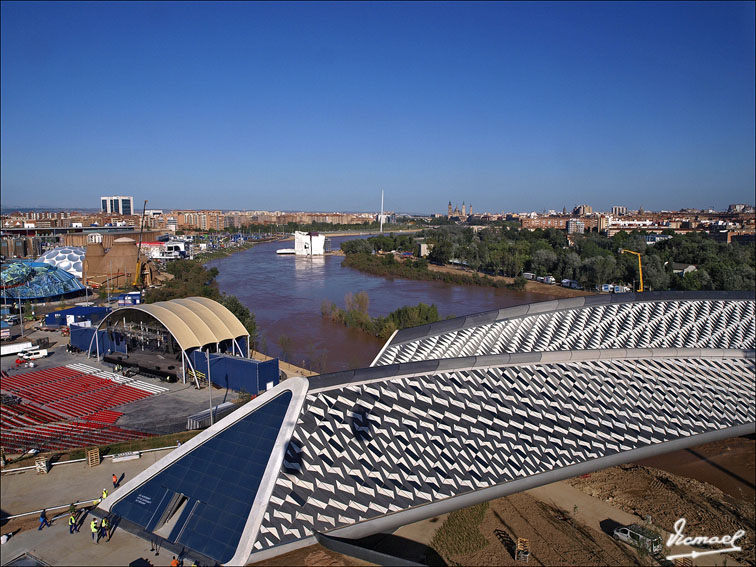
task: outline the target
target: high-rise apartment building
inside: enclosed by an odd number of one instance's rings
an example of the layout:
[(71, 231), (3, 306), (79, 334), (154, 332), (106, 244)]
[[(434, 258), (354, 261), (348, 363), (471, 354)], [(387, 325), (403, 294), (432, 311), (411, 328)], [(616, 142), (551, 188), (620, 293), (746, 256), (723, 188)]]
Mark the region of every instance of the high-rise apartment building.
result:
[(101, 196), (101, 212), (109, 214), (132, 215), (134, 214), (133, 200), (133, 196)]
[(567, 230), (568, 234), (583, 234), (585, 231), (585, 223), (581, 220), (572, 218), (567, 221)]

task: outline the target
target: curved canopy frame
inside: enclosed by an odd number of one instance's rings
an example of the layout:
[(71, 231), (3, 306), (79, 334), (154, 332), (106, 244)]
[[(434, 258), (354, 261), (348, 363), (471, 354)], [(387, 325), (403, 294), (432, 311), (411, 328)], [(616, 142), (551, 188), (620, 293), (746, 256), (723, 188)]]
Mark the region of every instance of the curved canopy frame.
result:
[(211, 344), (218, 344), (223, 341), (249, 337), (247, 330), (230, 311), (215, 301), (205, 298), (189, 298), (183, 299), (122, 307), (111, 312), (97, 326), (98, 331), (112, 319), (116, 319), (127, 311), (136, 311), (146, 313), (162, 324), (176, 340), (180, 348), (185, 351), (196, 348), (202, 348)]

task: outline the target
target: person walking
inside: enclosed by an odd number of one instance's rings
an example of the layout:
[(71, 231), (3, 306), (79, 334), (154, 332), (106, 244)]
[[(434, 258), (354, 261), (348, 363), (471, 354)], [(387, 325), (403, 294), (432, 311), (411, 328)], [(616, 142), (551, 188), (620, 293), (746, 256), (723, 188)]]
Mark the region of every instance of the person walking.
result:
[(92, 532), (92, 538), (93, 542), (98, 543), (99, 539), (98, 534), (99, 536), (99, 529), (98, 525), (97, 520), (96, 518), (93, 518), (90, 524), (91, 534)]
[(106, 541), (109, 541), (108, 533), (109, 531), (109, 522), (107, 518), (102, 518), (100, 526), (100, 534), (98, 538), (99, 541), (100, 537)]
[(38, 528), (38, 531), (43, 529), (43, 527), (47, 527), (51, 526), (51, 525), (47, 518), (45, 509), (43, 509), (40, 514), (39, 521), (40, 524)]
[(114, 489), (117, 487), (118, 483), (118, 478), (114, 472), (112, 475), (113, 490)]
[(69, 533), (72, 534), (75, 532), (78, 532), (78, 530), (76, 518), (74, 514), (70, 514), (68, 522), (69, 526)]

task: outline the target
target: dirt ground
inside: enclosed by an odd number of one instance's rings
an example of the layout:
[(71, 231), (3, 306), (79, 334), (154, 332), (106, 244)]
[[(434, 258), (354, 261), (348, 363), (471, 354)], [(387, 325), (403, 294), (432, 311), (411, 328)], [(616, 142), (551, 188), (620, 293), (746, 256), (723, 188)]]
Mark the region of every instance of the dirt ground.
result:
[(278, 567), (298, 566), (311, 567), (331, 567), (364, 566), (373, 564), (336, 553), (319, 545), (314, 545), (269, 559), (262, 562), (250, 564), (255, 566)]
[(478, 531), (488, 540), (488, 545), (478, 552), (469, 555), (445, 557), (449, 565), (485, 565), (520, 566), (524, 563), (514, 559), (517, 539), (521, 537), (530, 540), (530, 565), (583, 565), (587, 566), (616, 565), (639, 565), (639, 559), (631, 548), (617, 542), (606, 534), (587, 527), (579, 522), (573, 523), (568, 512), (554, 508), (526, 493), (520, 493), (492, 501)]
[(571, 479), (570, 484), (595, 498), (610, 502), (614, 507), (643, 518), (650, 516), (653, 524), (669, 532), (674, 532), (674, 524), (680, 517), (687, 520), (685, 533), (693, 535), (718, 536), (732, 534), (741, 529), (746, 531), (745, 537), (737, 543), (743, 547), (743, 552), (727, 554), (742, 564), (755, 565), (754, 549), (755, 510), (753, 500), (736, 499), (710, 484), (672, 474), (653, 468), (632, 464), (602, 470), (585, 477)]

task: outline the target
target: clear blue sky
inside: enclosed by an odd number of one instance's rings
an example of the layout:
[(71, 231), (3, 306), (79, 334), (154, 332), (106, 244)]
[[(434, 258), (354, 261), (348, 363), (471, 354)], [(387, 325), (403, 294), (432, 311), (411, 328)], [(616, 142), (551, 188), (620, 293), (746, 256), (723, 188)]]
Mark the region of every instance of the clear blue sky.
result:
[(323, 210), (376, 210), (384, 188), (389, 211), (445, 212), (447, 201), (472, 203), (476, 211), (530, 211), (587, 203), (604, 210), (614, 205), (652, 209), (691, 207), (725, 208), (730, 202), (754, 203), (755, 135), (754, 2), (502, 3), (261, 3), (1, 2), (1, 177), (3, 206), (97, 207), (99, 195), (126, 194), (157, 207)]

